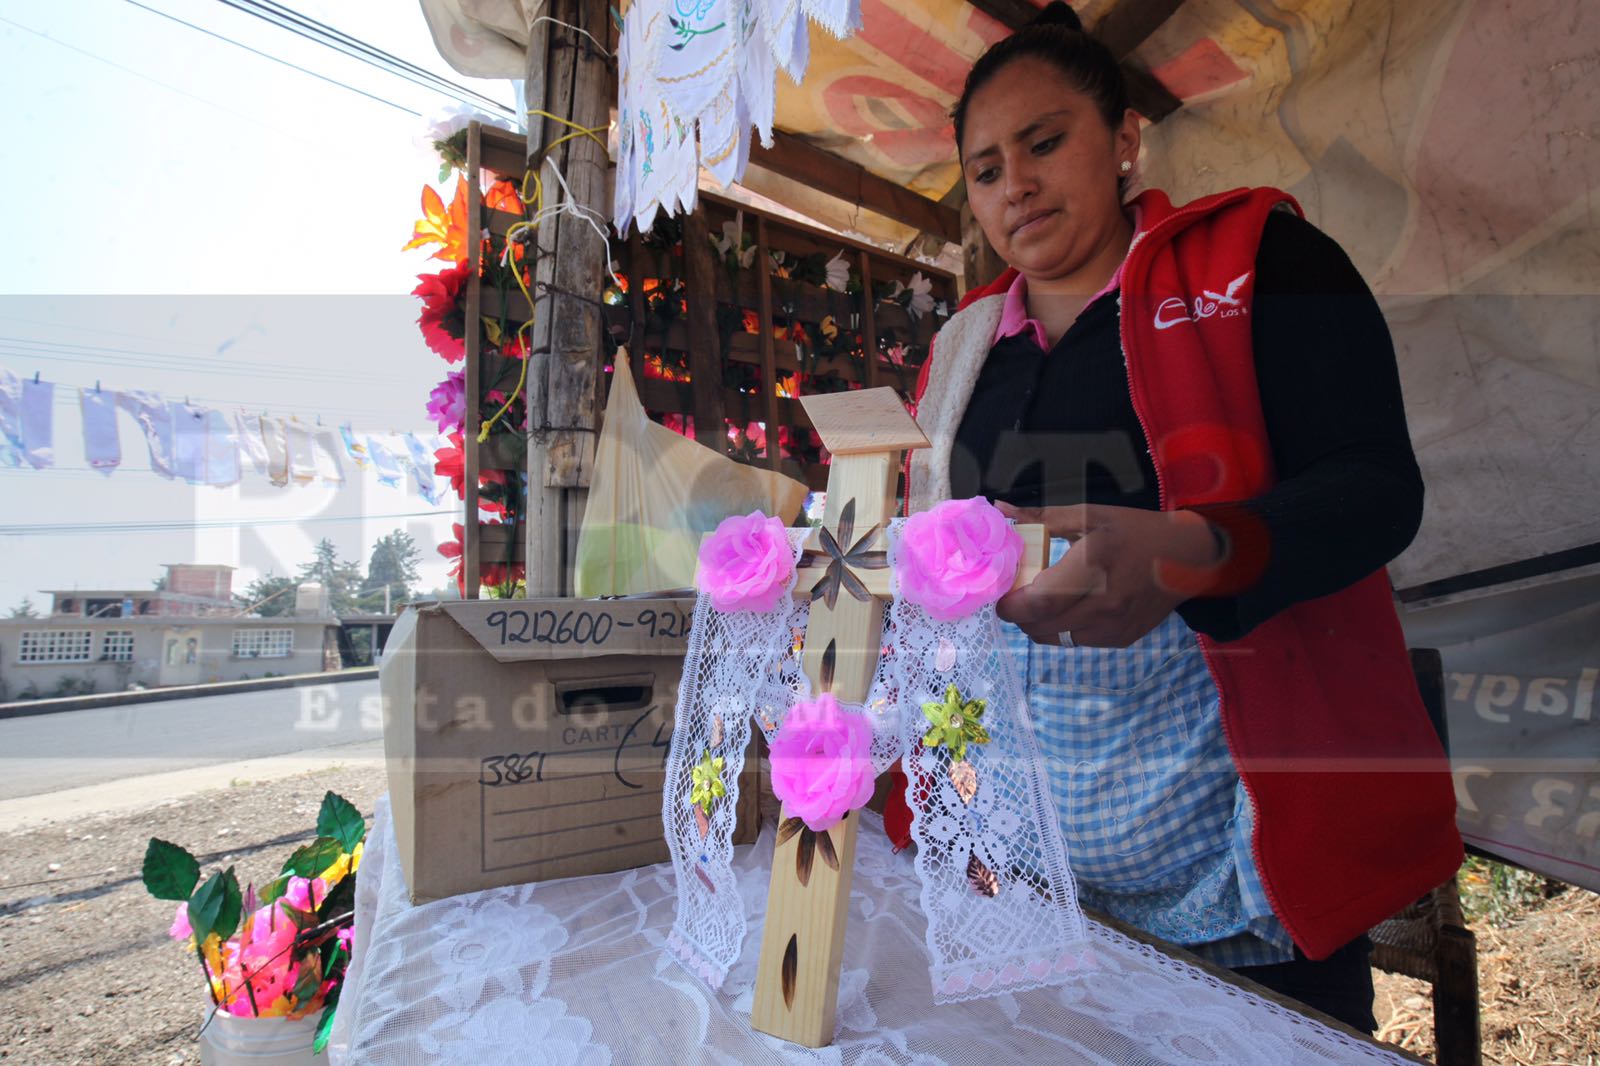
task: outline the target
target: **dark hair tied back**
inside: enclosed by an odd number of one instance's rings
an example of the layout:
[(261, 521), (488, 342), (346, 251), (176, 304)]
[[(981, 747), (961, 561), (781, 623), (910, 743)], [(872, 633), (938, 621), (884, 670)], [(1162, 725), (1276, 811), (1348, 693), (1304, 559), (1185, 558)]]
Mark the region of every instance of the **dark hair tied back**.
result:
[(1063, 73), (1073, 88), (1092, 99), (1109, 129), (1120, 124), (1129, 105), (1128, 91), (1118, 61), (1103, 44), (1085, 31), (1078, 15), (1067, 3), (1055, 0), (1038, 12), (1031, 22), (989, 48), (972, 67), (960, 97), (952, 111), (958, 152), (964, 152), (963, 135), (968, 106), (974, 93), (1011, 62), (1030, 56), (1048, 62)]

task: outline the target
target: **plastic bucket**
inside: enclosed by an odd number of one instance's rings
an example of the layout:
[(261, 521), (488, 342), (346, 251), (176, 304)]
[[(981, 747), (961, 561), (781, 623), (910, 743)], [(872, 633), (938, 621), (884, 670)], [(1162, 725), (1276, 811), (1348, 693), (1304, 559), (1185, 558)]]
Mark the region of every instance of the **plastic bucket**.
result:
[(327, 1066), (326, 1053), (313, 1054), (312, 1048), (321, 1014), (320, 1010), (300, 1019), (238, 1017), (219, 1012), (205, 1026), (200, 1037), (201, 1066)]

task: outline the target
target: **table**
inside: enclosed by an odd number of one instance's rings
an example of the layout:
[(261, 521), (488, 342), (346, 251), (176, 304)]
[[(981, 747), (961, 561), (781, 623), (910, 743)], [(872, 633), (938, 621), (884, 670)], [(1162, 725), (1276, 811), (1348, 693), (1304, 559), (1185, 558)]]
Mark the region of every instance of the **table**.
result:
[(894, 854), (875, 815), (864, 811), (852, 896), (834, 1046), (813, 1050), (786, 1044), (748, 1028), (772, 840), (770, 825), (755, 844), (735, 849), (735, 867), (751, 924), (744, 952), (721, 993), (711, 992), (662, 950), (675, 912), (675, 879), (670, 865), (492, 890), (415, 906), (407, 901), (386, 798), (379, 803), (359, 875), (355, 949), (330, 1046), (333, 1062), (350, 1066), (593, 1064), (662, 1064), (838, 1063), (842, 1066), (928, 1066), (1025, 1062), (1147, 1066), (1178, 1064), (1410, 1063), (1417, 1060), (1314, 1018), (1098, 922), (1090, 922), (1096, 969), (1066, 986), (937, 1006), (931, 1000), (917, 880), (909, 853)]

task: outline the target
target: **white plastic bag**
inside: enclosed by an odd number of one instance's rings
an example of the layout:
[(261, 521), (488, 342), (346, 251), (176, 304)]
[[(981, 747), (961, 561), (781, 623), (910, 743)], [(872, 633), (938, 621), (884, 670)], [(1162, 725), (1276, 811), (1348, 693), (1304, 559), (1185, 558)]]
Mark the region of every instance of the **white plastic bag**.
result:
[[(636, 594), (692, 587), (699, 541), (724, 518), (757, 510), (790, 522), (798, 517), (808, 488), (803, 483), (778, 473), (742, 464), (650, 420), (638, 397), (625, 348), (618, 350), (575, 560), (575, 591), (578, 597)], [(769, 427), (768, 442), (776, 441), (776, 427)]]

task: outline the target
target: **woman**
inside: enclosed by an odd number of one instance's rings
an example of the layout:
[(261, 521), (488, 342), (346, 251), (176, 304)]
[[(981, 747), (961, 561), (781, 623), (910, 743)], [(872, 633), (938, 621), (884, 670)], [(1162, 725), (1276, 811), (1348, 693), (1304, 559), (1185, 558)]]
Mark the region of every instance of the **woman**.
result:
[(934, 446), (912, 455), (911, 509), (947, 499), (986, 495), (1019, 521), (1043, 522), (1053, 538), (1052, 566), (997, 607), (1013, 631), (1075, 874), (1086, 902), (1369, 1031), (1374, 1027), (1365, 930), (1451, 876), (1462, 858), (1446, 761), (1418, 697), (1383, 567), (1411, 541), (1420, 519), (1422, 487), (1407, 433), (1392, 345), (1375, 301), (1343, 253), (1278, 190), (1236, 190), (1175, 209), (1159, 191), (1122, 202), (1141, 137), (1116, 61), (1060, 2), (976, 62), (953, 116), (972, 212), (1010, 271), (970, 297), (940, 333), (919, 385), (918, 418)]

